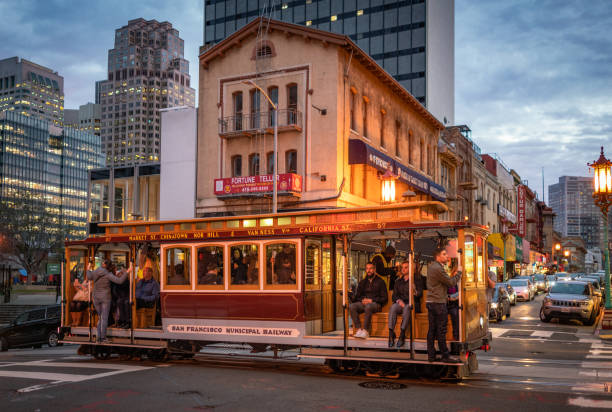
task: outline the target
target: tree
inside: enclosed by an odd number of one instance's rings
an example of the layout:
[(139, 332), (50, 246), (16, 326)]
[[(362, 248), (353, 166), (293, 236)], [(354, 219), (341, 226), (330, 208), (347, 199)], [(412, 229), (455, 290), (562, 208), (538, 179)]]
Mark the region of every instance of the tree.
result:
[(44, 273), (44, 265), (50, 253), (62, 253), (64, 242), (67, 233), (60, 211), (51, 209), (42, 196), (30, 193), (19, 193), (15, 198), (4, 198), (0, 200), (0, 253), (4, 260), (17, 264), (25, 269), (28, 274), (28, 285), (32, 282), (34, 275)]

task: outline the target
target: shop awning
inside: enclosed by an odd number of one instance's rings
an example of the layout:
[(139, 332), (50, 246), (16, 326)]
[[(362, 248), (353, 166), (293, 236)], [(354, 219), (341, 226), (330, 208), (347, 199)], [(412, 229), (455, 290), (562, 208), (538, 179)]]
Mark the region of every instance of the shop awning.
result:
[(358, 139), (349, 139), (349, 164), (366, 164), (382, 172), (385, 172), (390, 169), (393, 173), (397, 175), (399, 180), (409, 185), (415, 189), (423, 193), (431, 196), (435, 199), (443, 202), (446, 201), (446, 194), (444, 188), (427, 177), (417, 172), (364, 142)]
[(506, 238), (504, 243), (504, 235), (500, 233), (494, 233), (489, 235), (487, 239), (489, 243), (493, 245), (495, 251), (496, 247), (499, 251), (499, 257), (502, 261), (504, 258), (504, 249), (505, 251), (505, 261), (510, 262), (517, 260), (516, 243), (515, 237), (512, 235), (506, 235), (505, 234)]

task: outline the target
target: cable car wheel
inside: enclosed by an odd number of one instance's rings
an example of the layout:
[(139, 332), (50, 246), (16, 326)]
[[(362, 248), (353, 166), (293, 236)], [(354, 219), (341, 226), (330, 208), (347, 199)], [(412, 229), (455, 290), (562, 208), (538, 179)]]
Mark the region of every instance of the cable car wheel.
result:
[(363, 362), (363, 368), (367, 375), (377, 376), (382, 377), (399, 377), (399, 373), (400, 365), (392, 362)]
[(351, 360), (331, 359), (327, 359), (326, 362), (327, 364), (334, 372), (342, 374), (354, 375), (358, 373), (362, 367), (361, 362), (359, 361)]
[(163, 362), (168, 360), (169, 358), (168, 350), (164, 349), (158, 350), (152, 349), (147, 352), (147, 358), (153, 361), (158, 362)]
[(110, 358), (111, 354), (111, 348), (107, 346), (98, 346), (94, 348), (93, 354), (94, 358), (98, 360), (107, 360)]

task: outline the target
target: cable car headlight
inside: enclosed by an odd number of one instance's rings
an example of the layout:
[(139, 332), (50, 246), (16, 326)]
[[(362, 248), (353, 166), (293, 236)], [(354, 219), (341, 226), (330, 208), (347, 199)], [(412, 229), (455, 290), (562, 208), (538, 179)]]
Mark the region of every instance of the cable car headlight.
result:
[(482, 315), (481, 315), (479, 319), (479, 323), (481, 328), (485, 327), (484, 326), (484, 319)]

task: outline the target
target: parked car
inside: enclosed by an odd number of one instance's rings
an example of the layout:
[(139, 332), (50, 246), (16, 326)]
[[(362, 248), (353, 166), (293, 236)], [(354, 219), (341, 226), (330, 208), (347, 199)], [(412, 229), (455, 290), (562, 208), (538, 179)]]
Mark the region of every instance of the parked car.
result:
[(60, 324), (60, 316), (61, 310), (59, 305), (44, 307), (31, 310), (25, 312), (16, 317), (9, 325), (0, 330), (0, 350), (5, 351), (10, 348), (34, 346), (39, 348), (43, 344), (47, 344), (51, 347), (57, 346), (59, 338), (58, 331)]
[(533, 277), (535, 278), (536, 293), (542, 292), (544, 293), (548, 291), (549, 287), (548, 281), (545, 275), (543, 274), (537, 274)]
[(533, 292), (529, 285), (529, 279), (516, 278), (508, 280), (508, 284), (513, 287), (514, 291), (515, 291), (517, 300), (521, 301), (531, 301), (533, 298)]
[(563, 281), (556, 284), (551, 289), (544, 299), (540, 311), (540, 319), (544, 322), (548, 322), (555, 317), (565, 319), (576, 319), (580, 320), (586, 325), (593, 325), (597, 317), (597, 299), (592, 286), (590, 283), (581, 281)]
[(500, 282), (502, 283), (497, 283), (496, 285), (505, 287), (508, 294), (509, 299), (510, 303), (512, 306), (516, 305), (516, 293), (513, 288), (510, 284), (505, 282)]
[(598, 313), (604, 303), (604, 296), (605, 290), (602, 290), (602, 286), (599, 282), (599, 278), (597, 277), (582, 276), (582, 277), (575, 279), (577, 280), (586, 282), (590, 283), (593, 287), (593, 289), (597, 302)]
[(526, 275), (522, 276), (519, 276), (514, 279), (520, 279), (527, 280), (528, 282), (529, 288), (531, 292), (532, 297), (529, 299), (531, 300), (535, 297), (537, 293), (537, 289), (534, 278), (532, 275)]
[(565, 281), (572, 280), (572, 278), (569, 273), (563, 272), (558, 272), (556, 273), (557, 281)]
[(510, 306), (510, 302), (507, 291), (505, 287), (500, 285), (496, 285), (494, 292), (493, 298), (490, 307), (489, 318), (494, 319), (498, 322), (502, 321), (508, 317), (510, 317), (511, 311)]
[(597, 277), (599, 279), (600, 283), (601, 284), (605, 284), (605, 273), (600, 272), (596, 272), (594, 273), (589, 273), (585, 276), (593, 277)]

